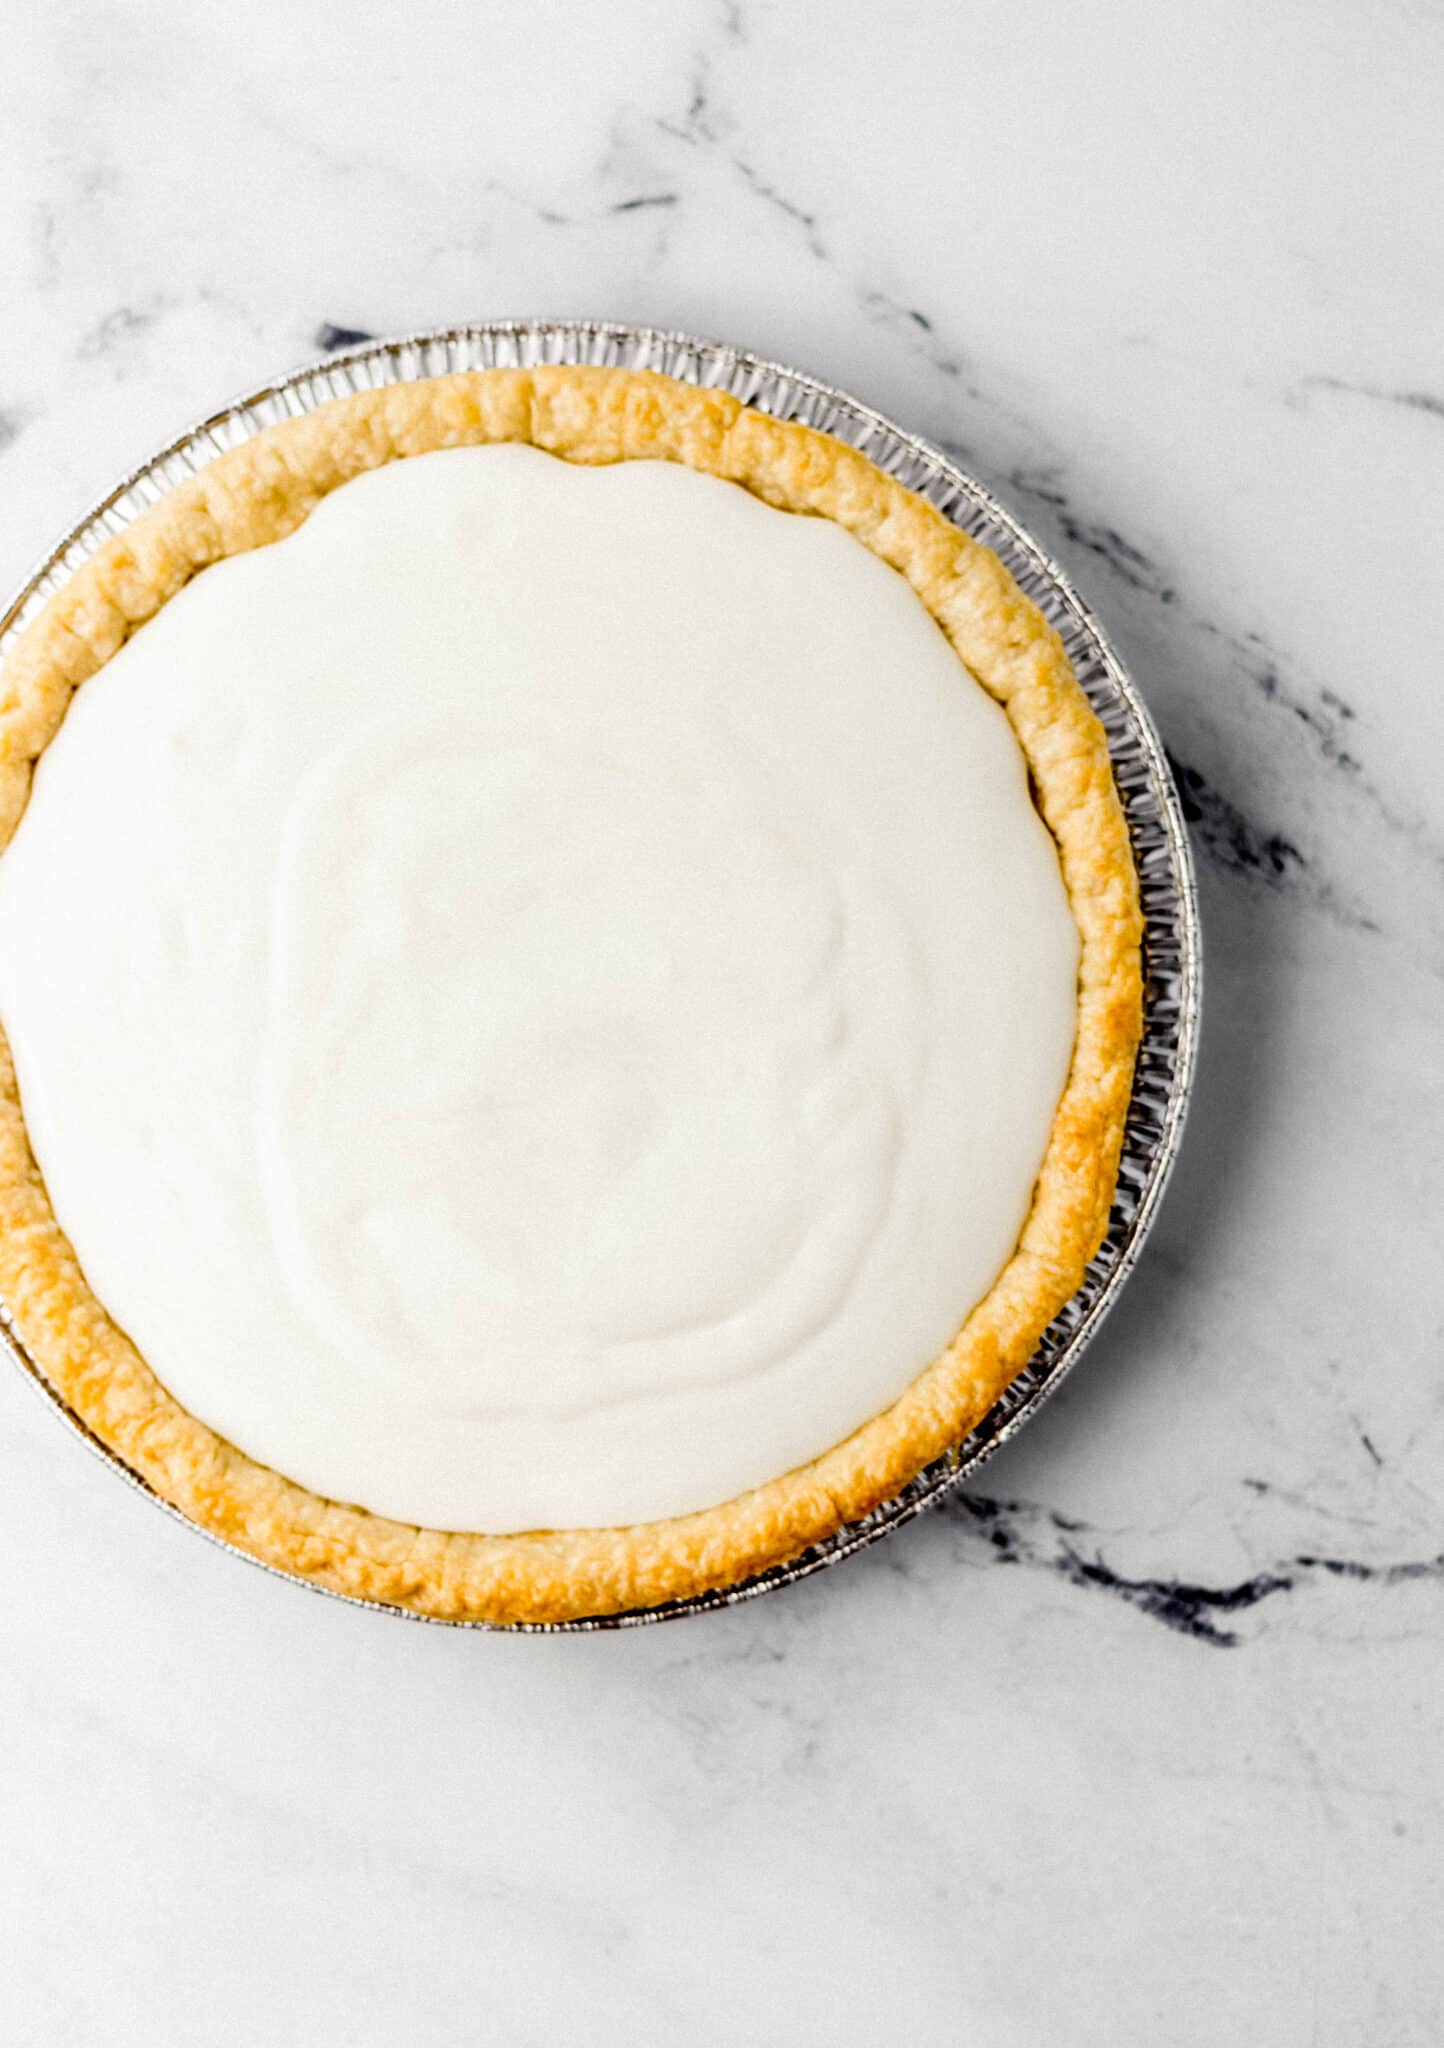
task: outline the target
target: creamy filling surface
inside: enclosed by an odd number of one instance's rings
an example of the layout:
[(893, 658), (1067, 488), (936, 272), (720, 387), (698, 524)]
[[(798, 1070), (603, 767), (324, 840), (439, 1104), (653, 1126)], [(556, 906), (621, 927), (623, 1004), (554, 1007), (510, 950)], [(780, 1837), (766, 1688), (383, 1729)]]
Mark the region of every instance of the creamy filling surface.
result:
[(832, 523), (779, 513), (732, 485), (659, 462), (587, 470), (519, 446), (444, 451), (392, 464), (333, 493), (294, 537), (205, 571), (84, 686), (39, 767), (28, 812), (0, 867), (0, 1011), (13, 1044), (29, 1130), (56, 1212), (95, 1291), (179, 1401), (248, 1453), (322, 1494), (423, 1525), (495, 1531), (648, 1521), (713, 1505), (820, 1454), (887, 1405), (949, 1340), (1015, 1247), (1072, 1051), (1078, 942), (1055, 856), (1010, 729), (903, 580)]

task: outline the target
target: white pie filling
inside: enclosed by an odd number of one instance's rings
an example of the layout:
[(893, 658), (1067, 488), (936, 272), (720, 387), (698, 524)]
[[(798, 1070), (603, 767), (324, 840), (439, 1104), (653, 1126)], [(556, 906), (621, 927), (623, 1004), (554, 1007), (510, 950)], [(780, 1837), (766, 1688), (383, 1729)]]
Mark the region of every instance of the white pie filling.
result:
[(39, 767), (26, 818), (0, 865), (0, 998), (37, 1161), (91, 1286), (179, 1401), (251, 1455), (322, 1494), (422, 1525), (495, 1531), (640, 1522), (713, 1505), (819, 1454), (890, 1403), (945, 1344), (1006, 1262), (1024, 1219), (1073, 1046), (1078, 935), (1012, 732), (903, 580), (832, 523), (778, 513), (734, 486), (664, 463), (586, 469), (510, 446), (449, 451), (391, 464), (331, 494), (293, 538), (208, 569), (84, 686)]

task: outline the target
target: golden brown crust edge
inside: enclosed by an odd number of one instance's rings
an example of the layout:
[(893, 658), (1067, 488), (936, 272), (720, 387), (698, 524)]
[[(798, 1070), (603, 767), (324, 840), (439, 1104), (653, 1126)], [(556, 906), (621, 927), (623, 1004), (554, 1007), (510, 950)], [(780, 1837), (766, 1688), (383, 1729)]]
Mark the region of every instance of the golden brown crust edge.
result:
[(718, 1508), (656, 1524), (498, 1536), (423, 1531), (319, 1498), (246, 1457), (179, 1406), (95, 1299), (56, 1220), (29, 1148), (8, 1047), (0, 1033), (0, 1291), (21, 1341), (67, 1404), (150, 1487), (206, 1529), (267, 1563), (344, 1593), (450, 1619), (547, 1622), (614, 1613), (727, 1586), (792, 1556), (878, 1505), (966, 1434), (1030, 1358), (1043, 1331), (1077, 1288), (1107, 1226), (1141, 1022), (1141, 930), (1137, 878), (1103, 733), (1051, 628), (993, 555), (854, 450), (828, 436), (649, 372), (559, 367), (465, 373), (361, 393), (269, 429), (212, 463), (95, 555), (35, 619), (0, 671), (0, 848), (7, 844), (24, 807), (34, 762), (59, 727), (72, 692), (200, 568), (291, 533), (330, 489), (383, 462), (448, 446), (521, 440), (578, 463), (667, 458), (736, 482), (783, 509), (832, 517), (907, 578), (973, 673), (1005, 709), (1031, 767), (1040, 808), (1055, 838), (1081, 939), (1078, 1032), (1069, 1076), (1018, 1250), (952, 1343), (888, 1409), (820, 1458)]

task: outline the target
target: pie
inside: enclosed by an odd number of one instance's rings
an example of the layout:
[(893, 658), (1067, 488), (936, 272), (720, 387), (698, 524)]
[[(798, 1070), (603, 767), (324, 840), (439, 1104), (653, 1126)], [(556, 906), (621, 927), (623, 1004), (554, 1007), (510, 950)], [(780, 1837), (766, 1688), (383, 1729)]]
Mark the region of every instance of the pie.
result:
[(37, 1367), (94, 1434), (185, 1516), (262, 1561), (336, 1591), (452, 1620), (549, 1623), (656, 1605), (738, 1583), (862, 1517), (962, 1440), (1026, 1364), (1104, 1236), (1142, 1019), (1139, 881), (1103, 735), (1054, 632), (992, 554), (847, 444), (652, 372), (554, 367), (461, 373), (342, 397), (224, 453), (97, 552), (15, 642), (0, 682), (0, 1296)]

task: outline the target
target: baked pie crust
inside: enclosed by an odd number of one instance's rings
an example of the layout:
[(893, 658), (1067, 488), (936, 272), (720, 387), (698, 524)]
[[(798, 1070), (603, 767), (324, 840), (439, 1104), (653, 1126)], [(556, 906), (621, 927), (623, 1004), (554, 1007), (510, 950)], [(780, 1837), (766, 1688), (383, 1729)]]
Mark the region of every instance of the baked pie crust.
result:
[(291, 534), (325, 494), (363, 472), (395, 459), (461, 445), (515, 440), (581, 464), (664, 458), (734, 482), (781, 509), (833, 518), (909, 581), (972, 674), (1003, 707), (1029, 764), (1036, 803), (1054, 837), (1081, 942), (1076, 1047), (1027, 1220), (1014, 1254), (953, 1340), (890, 1407), (822, 1456), (726, 1503), (685, 1517), (624, 1527), (551, 1530), (501, 1536), (419, 1529), (321, 1498), (250, 1459), (178, 1405), (93, 1295), (54, 1216), (28, 1142), (8, 1046), (0, 1032), (0, 1295), (29, 1354), (83, 1423), (161, 1496), (207, 1530), (268, 1564), (343, 1593), (436, 1617), (501, 1623), (561, 1621), (654, 1605), (730, 1585), (791, 1557), (877, 1506), (965, 1436), (1029, 1360), (1043, 1332), (1078, 1287), (1108, 1223), (1141, 1023), (1141, 920), (1136, 872), (1104, 736), (1053, 630), (994, 555), (845, 443), (651, 372), (560, 367), (463, 373), (363, 392), (265, 430), (177, 488), (82, 567), (22, 635), (0, 672), (0, 848), (9, 842), (27, 799), (34, 763), (60, 726), (73, 691), (194, 575), (216, 561)]

